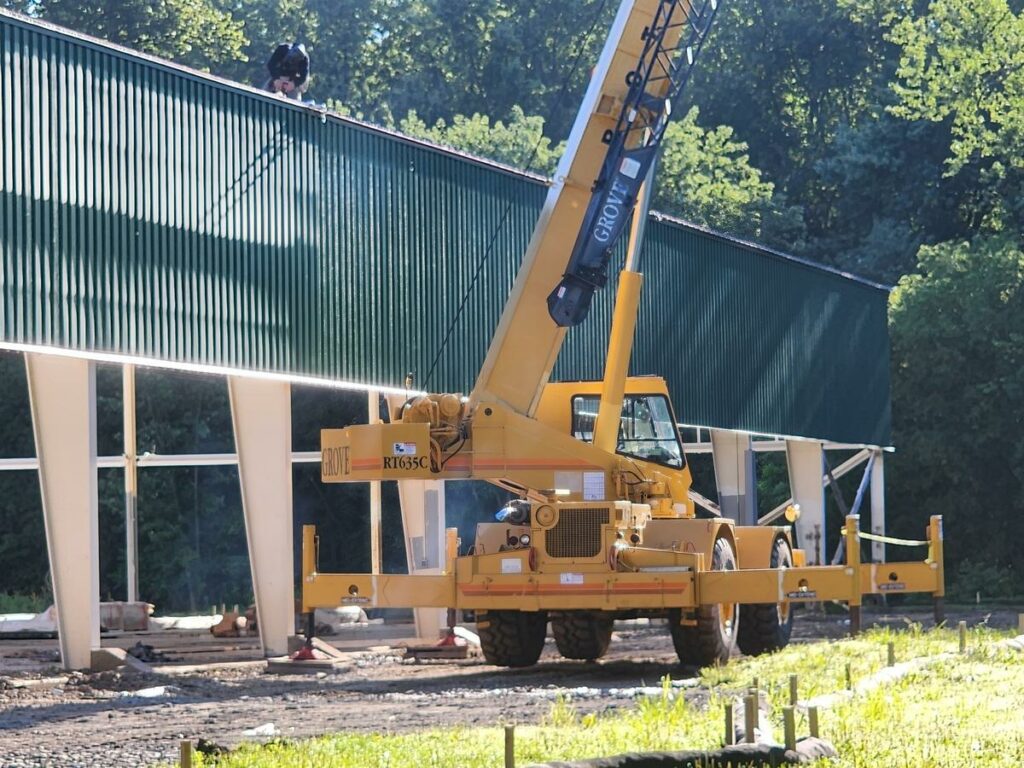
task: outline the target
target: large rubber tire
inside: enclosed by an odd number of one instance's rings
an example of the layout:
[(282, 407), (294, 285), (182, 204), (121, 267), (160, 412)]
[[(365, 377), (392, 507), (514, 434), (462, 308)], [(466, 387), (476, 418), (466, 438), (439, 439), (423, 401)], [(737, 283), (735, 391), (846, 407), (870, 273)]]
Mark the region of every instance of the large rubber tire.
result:
[[(744, 604), (740, 606), (740, 620), (737, 638), (739, 649), (748, 656), (754, 656), (779, 650), (787, 645), (791, 636), (793, 624), (793, 614), (789, 604)], [(772, 568), (785, 567), (793, 567), (793, 558), (789, 543), (783, 538), (777, 538), (773, 545), (770, 562)]]
[(583, 660), (595, 660), (605, 655), (611, 639), (613, 624), (613, 617), (607, 615), (585, 611), (567, 611), (551, 615), (552, 632), (559, 652), (565, 658)]
[(508, 667), (526, 667), (536, 663), (543, 649), (546, 635), (547, 617), (546, 612), (531, 612), (511, 610), (499, 610), (495, 611), (477, 611), (477, 628), (484, 657), (491, 664)]
[[(735, 647), (737, 632), (738, 612), (736, 604), (717, 604), (710, 606), (702, 606), (697, 610), (694, 625), (680, 625), (681, 612), (677, 610), (669, 612), (669, 623), (674, 647), (681, 664), (701, 667), (727, 663)], [(737, 566), (735, 552), (729, 540), (719, 536), (714, 545), (711, 561), (712, 570), (735, 570)]]

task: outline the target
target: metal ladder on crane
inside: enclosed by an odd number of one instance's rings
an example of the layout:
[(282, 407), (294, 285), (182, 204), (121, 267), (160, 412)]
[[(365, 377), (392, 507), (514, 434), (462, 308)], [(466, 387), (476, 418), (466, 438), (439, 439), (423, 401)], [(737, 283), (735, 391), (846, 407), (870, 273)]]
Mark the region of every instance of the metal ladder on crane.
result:
[(586, 318), (594, 293), (605, 285), (611, 253), (635, 207), (639, 191), (654, 161), (672, 114), (672, 103), (681, 93), (689, 80), (699, 53), (710, 31), (719, 5), (718, 0), (661, 0), (652, 23), (643, 32), (644, 47), (636, 67), (627, 74), (628, 91), (618, 115), (615, 127), (605, 132), (602, 140), (609, 145), (565, 273), (547, 300), (550, 315), (557, 325), (565, 327), (578, 325)]

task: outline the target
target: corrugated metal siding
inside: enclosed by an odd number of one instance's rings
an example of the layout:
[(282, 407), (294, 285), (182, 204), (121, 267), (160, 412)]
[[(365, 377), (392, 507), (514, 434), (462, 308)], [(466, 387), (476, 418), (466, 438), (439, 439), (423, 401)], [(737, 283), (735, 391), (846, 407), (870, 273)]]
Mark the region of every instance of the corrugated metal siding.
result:
[[(0, 340), (386, 385), (399, 385), (409, 370), (425, 374), (496, 230), (494, 247), (429, 385), (436, 390), (466, 390), (471, 386), (546, 193), (543, 182), (493, 166), (22, 20), (0, 14)], [(879, 444), (890, 442), (886, 292), (667, 220), (650, 222), (642, 265), (647, 276), (634, 371), (667, 375), (680, 418), (688, 423)], [(573, 379), (601, 374), (611, 291), (607, 291), (583, 328), (572, 331), (556, 376)]]

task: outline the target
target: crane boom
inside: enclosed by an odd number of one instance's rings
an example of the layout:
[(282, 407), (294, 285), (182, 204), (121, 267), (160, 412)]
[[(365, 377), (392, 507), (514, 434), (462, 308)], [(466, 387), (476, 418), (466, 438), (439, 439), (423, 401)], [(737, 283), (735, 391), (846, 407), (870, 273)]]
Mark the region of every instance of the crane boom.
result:
[(640, 188), (653, 164), (672, 113), (672, 103), (687, 83), (717, 10), (717, 0), (704, 0), (698, 12), (693, 3), (662, 0), (652, 23), (645, 31), (643, 52), (637, 65), (627, 77), (628, 93), (619, 113), (615, 128), (603, 137), (609, 147), (564, 276), (547, 300), (550, 315), (557, 324), (564, 327), (579, 325), (587, 316), (594, 292), (606, 284), (608, 261), (636, 205)]
[[(595, 259), (603, 233), (601, 212), (620, 188), (621, 169), (636, 170), (636, 182), (617, 204), (615, 238), (622, 232), (635, 204), (637, 191), (654, 157), (671, 113), (671, 102), (687, 80), (695, 55), (706, 35), (718, 2), (712, 0), (665, 0), (623, 0), (582, 103), (526, 253), (470, 397), (471, 408), (482, 401), (499, 402), (528, 417), (533, 417), (562, 345), (566, 327), (581, 321), (604, 272), (614, 240), (609, 238)], [(569, 253), (566, 242), (577, 243)]]

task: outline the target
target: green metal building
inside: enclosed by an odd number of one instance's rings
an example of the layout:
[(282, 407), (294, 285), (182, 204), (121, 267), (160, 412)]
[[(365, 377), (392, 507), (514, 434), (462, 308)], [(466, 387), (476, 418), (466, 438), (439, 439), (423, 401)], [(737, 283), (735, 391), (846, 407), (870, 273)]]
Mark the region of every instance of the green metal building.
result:
[[(418, 384), (436, 391), (465, 391), (471, 386), (544, 199), (546, 180), (447, 150), (2, 12), (0, 35), (0, 344), (15, 348), (40, 346), (233, 370), (254, 370), (361, 385), (401, 386), (407, 371), (419, 372)], [(641, 262), (646, 279), (633, 372), (665, 375), (680, 419), (687, 424), (882, 446), (890, 443), (889, 360), (885, 288), (653, 213)], [(555, 378), (600, 377), (612, 297), (607, 289), (584, 325), (570, 333)], [(430, 381), (423, 381), (484, 255), (490, 253)]]

